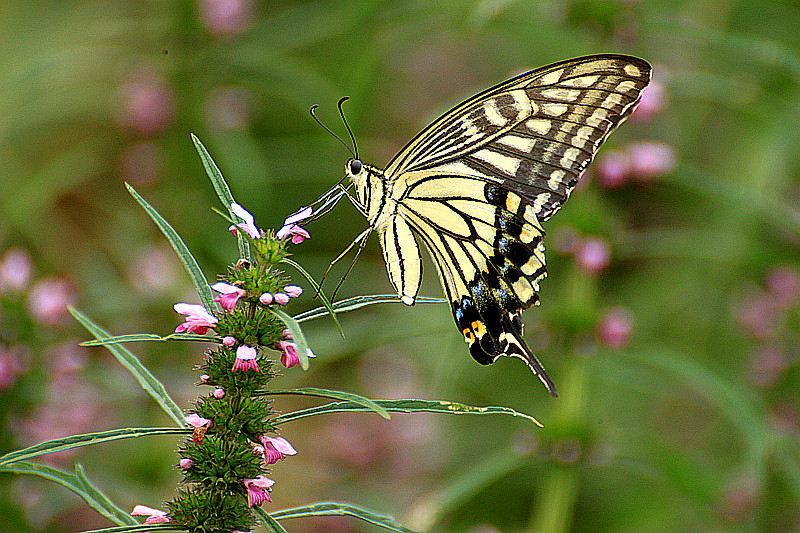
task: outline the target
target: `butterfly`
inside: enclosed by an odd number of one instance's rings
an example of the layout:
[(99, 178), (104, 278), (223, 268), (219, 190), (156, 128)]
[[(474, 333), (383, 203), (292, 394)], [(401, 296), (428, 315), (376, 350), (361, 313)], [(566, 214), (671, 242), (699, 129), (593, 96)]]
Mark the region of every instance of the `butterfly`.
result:
[(542, 224), (563, 205), (606, 137), (633, 112), (650, 80), (651, 68), (646, 61), (632, 56), (606, 54), (581, 57), (548, 65), (525, 73), (487, 89), (449, 110), (412, 139), (383, 170), (362, 162), (356, 154), (345, 165), (345, 178), (355, 190), (353, 201), (370, 224), (358, 240), (377, 232), (391, 283), (404, 304), (414, 305), (422, 278), (421, 240), (431, 255), (459, 331), (463, 334), (473, 358), (481, 364), (491, 364), (503, 355), (522, 358), (553, 396), (558, 396), (554, 384), (523, 338), (522, 311), (539, 303), (539, 283), (546, 275)]

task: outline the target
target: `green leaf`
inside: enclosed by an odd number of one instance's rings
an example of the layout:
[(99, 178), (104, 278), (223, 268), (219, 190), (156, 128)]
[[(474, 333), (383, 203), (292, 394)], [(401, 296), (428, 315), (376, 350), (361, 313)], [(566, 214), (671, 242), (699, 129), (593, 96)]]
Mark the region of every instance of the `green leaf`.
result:
[[(437, 401), (414, 399), (398, 399), (396, 400), (374, 400), (374, 402), (388, 411), (408, 413), (413, 412), (428, 412), (450, 414), (502, 414), (524, 418), (531, 421), (540, 427), (544, 427), (535, 418), (506, 407), (478, 407), (447, 401)], [(337, 402), (280, 415), (274, 419), (274, 423), (279, 424), (310, 416), (338, 412), (361, 412), (372, 410), (354, 402), (346, 401)]]
[[(113, 345), (107, 345), (106, 347), (124, 367), (128, 369), (139, 382), (142, 387), (179, 426), (184, 426), (184, 416), (183, 412), (169, 395), (161, 382), (155, 378), (133, 353), (123, 346)], [(76, 309), (70, 306), (69, 311), (83, 326), (99, 340), (107, 339), (109, 334)]]
[(269, 390), (259, 391), (257, 395), (281, 395), (285, 394), (298, 395), (304, 395), (327, 398), (349, 401), (363, 406), (375, 412), (385, 419), (390, 419), (391, 417), (386, 409), (371, 399), (353, 393), (317, 388), (306, 387), (308, 388), (301, 388), (281, 390)]
[[(238, 217), (231, 211), (231, 204), (236, 202), (221, 172), (202, 143), (194, 134), (190, 134), (191, 138), (200, 157), (203, 165), (210, 180), (221, 202), (225, 207), (229, 214), (231, 219), (238, 220)], [(245, 240), (242, 233), (237, 231), (237, 238), (240, 257), (250, 261), (250, 249), (249, 245)]]
[(256, 505), (253, 509), (262, 521), (262, 524), (268, 533), (288, 533), (286, 529), (269, 514), (260, 507)]
[(217, 343), (219, 342), (218, 338), (195, 334), (187, 333), (175, 333), (164, 336), (153, 334), (139, 333), (141, 334), (132, 334), (109, 337), (101, 339), (87, 341), (80, 343), (80, 346), (105, 346), (129, 342), (152, 341), (169, 341), (173, 340), (188, 341), (197, 341)]
[(291, 333), (292, 341), (296, 344), (301, 366), (303, 370), (307, 370), (309, 366), (308, 350), (308, 346), (302, 330), (298, 322), (281, 310), (273, 307), (275, 306), (268, 306), (267, 309), (281, 320), (287, 327)]
[(402, 533), (417, 533), (413, 530), (405, 527), (395, 522), (393, 517), (386, 515), (382, 515), (350, 504), (333, 502), (321, 502), (313, 504), (271, 512), (272, 517), (279, 520), (304, 517), (317, 516), (351, 516), (390, 530)]
[(60, 484), (73, 492), (83, 499), (88, 505), (113, 522), (119, 525), (137, 525), (138, 523), (132, 516), (117, 506), (106, 496), (95, 487), (91, 483), (86, 477), (81, 465), (77, 463), (75, 474), (71, 473), (45, 465), (24, 461), (13, 465), (0, 467), (0, 471), (22, 474), (29, 474), (38, 476)]
[(154, 435), (179, 434), (189, 434), (193, 431), (188, 428), (126, 428), (86, 434), (70, 436), (43, 442), (23, 449), (10, 452), (0, 457), (0, 467), (39, 456), (90, 445), (117, 440)]
[(332, 318), (338, 329), (342, 337), (345, 338), (345, 335), (338, 319), (336, 315), (335, 310), (328, 298), (322, 291), (319, 285), (309, 273), (299, 264), (288, 258), (284, 258), (279, 262), (287, 264), (293, 267), (301, 273), (311, 285), (315, 292), (323, 303), (323, 307)]
[[(346, 312), (355, 310), (369, 305), (387, 303), (402, 303), (400, 299), (395, 295), (379, 295), (357, 296), (338, 301), (332, 304), (332, 309), (337, 312)], [(331, 313), (327, 308), (323, 306), (299, 314), (294, 317), (297, 322), (303, 322), (325, 316)], [(438, 303), (447, 303), (446, 298), (430, 297), (418, 297), (415, 302), (419, 304)]]
[(209, 313), (221, 312), (221, 308), (213, 301), (213, 294), (204, 275), (195, 259), (191, 254), (188, 248), (174, 229), (158, 214), (156, 210), (149, 205), (129, 184), (124, 183), (129, 192), (144, 209), (153, 220), (165, 236), (179, 257), (190, 277), (200, 298), (203, 305)]

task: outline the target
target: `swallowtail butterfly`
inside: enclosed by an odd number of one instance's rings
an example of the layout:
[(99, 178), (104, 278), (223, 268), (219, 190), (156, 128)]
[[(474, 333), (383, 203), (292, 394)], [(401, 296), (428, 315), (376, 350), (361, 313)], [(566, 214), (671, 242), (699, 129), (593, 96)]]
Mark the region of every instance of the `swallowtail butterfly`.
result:
[(633, 111), (650, 79), (651, 67), (646, 61), (634, 57), (608, 54), (575, 58), (527, 72), (482, 92), (449, 110), (410, 141), (383, 170), (363, 163), (357, 156), (346, 163), (344, 172), (355, 188), (358, 206), (366, 216), (370, 230), (378, 233), (391, 282), (402, 302), (413, 306), (421, 283), (422, 267), (419, 240), (425, 244), (434, 262), (458, 327), (468, 344), (471, 356), (481, 364), (490, 364), (502, 355), (521, 357), (555, 397), (557, 393), (552, 381), (523, 338), (522, 310), (539, 303), (539, 283), (546, 275), (542, 222), (550, 218), (566, 200), (605, 139)]

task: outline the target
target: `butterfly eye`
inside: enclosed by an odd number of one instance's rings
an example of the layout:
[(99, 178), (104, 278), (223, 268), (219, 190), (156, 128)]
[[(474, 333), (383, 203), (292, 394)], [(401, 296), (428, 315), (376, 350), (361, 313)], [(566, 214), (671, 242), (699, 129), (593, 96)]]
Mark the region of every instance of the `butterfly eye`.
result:
[(359, 159), (354, 159), (350, 161), (350, 170), (351, 174), (356, 175), (360, 173), (362, 169), (362, 163)]

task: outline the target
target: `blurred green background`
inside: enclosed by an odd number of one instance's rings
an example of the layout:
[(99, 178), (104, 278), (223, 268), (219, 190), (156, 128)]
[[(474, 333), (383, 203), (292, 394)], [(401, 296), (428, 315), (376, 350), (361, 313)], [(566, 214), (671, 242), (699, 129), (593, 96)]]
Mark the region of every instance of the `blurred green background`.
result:
[[(274, 466), (271, 510), (323, 500), (350, 501), (396, 517), (410, 527), (440, 532), (800, 531), (800, 444), (798, 302), (800, 298), (800, 7), (794, 1), (525, 1), (519, 0), (275, 2), (251, 0), (3, 1), (0, 17), (0, 452), (73, 433), (170, 423), (132, 378), (101, 350), (78, 348), (87, 335), (63, 314), (65, 302), (73, 303), (114, 334), (171, 331), (180, 321), (171, 304), (198, 300), (167, 243), (122, 186), (127, 180), (180, 232), (210, 279), (236, 257), (235, 243), (210, 207), (218, 204), (188, 135), (197, 133), (218, 163), (237, 197), (266, 229), (340, 180), (348, 152), (311, 120), (307, 109), (315, 103), (325, 123), (343, 134), (334, 104), (342, 96), (364, 160), (382, 166), (420, 128), (459, 100), (524, 70), (583, 54), (613, 52), (639, 55), (654, 64), (654, 82), (637, 114), (610, 138), (569, 203), (547, 224), (549, 276), (542, 284), (542, 307), (526, 312), (527, 337), (562, 393), (555, 401), (519, 361), (506, 359), (486, 368), (472, 361), (445, 305), (377, 306), (342, 316), (346, 340), (325, 319), (307, 324), (307, 335), (318, 356), (309, 372), (287, 371), (275, 386), (316, 386), (348, 390), (373, 397), (444, 398), (474, 405), (505, 405), (538, 417), (544, 430), (514, 418), (397, 415), (389, 422), (371, 414), (305, 419), (283, 429), (300, 454)], [(127, 510), (139, 503), (159, 507), (178, 482), (174, 438), (109, 443), (46, 459), (69, 470), (80, 461), (93, 481)], [(68, 532), (110, 525), (65, 489), (41, 480), (1, 475), (0, 511), (4, 530)], [(294, 258), (318, 276), (366, 223), (345, 201), (321, 221), (308, 226), (313, 238), (295, 249)], [(187, 409), (195, 395), (200, 348), (191, 345), (139, 345), (131, 347)], [(342, 296), (392, 292), (374, 238), (340, 291)], [(371, 532), (377, 529), (349, 518), (286, 522), (290, 532)], [(430, 263), (422, 294), (441, 294)], [(285, 412), (308, 405), (307, 400), (281, 399), (276, 406)], [(316, 306), (307, 296), (291, 304), (294, 313)]]

